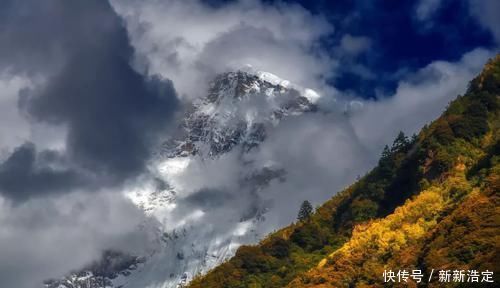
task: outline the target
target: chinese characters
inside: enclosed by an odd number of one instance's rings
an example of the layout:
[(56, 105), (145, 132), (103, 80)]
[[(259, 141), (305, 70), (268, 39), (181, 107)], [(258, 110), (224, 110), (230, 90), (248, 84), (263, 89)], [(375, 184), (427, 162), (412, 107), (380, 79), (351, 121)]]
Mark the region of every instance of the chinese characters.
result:
[(394, 282), (392, 283), (408, 282), (410, 279), (416, 283), (420, 283), (423, 281), (430, 282), (436, 280), (442, 283), (482, 283), (493, 283), (493, 272), (488, 270), (484, 271), (470, 270), (438, 270), (432, 269), (428, 276), (423, 274), (422, 270), (417, 269), (409, 270), (384, 270), (382, 277), (383, 276), (384, 283)]

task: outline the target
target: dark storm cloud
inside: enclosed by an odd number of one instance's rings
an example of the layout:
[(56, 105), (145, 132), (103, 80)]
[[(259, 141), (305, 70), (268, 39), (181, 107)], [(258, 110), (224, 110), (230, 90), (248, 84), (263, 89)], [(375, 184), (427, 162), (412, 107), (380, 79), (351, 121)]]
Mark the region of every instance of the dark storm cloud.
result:
[(174, 105), (174, 92), (171, 83), (156, 79), (144, 82), (143, 77), (130, 68), (128, 63), (111, 55), (98, 55), (84, 52), (71, 60), (57, 77), (51, 80), (45, 88), (21, 99), (20, 104), (35, 120), (67, 124), (69, 128), (67, 143), (68, 152), (71, 158), (83, 164), (85, 168), (96, 169), (100, 172), (121, 178), (131, 175), (141, 169), (149, 153), (148, 148), (150, 139), (165, 126), (165, 122)]
[(36, 168), (36, 162), (38, 158), (47, 164), (56, 162), (57, 152), (47, 151), (37, 156), (34, 144), (30, 143), (26, 143), (15, 150), (4, 163), (0, 164), (0, 190), (9, 193), (6, 195), (18, 200), (27, 198), (34, 190), (38, 193), (48, 193), (57, 192), (71, 186), (85, 184), (84, 180), (80, 174), (75, 171), (68, 169), (60, 171), (44, 165), (40, 168)]
[[(123, 33), (120, 21), (113, 12), (106, 1), (67, 1), (59, 0), (41, 1), (31, 0), (27, 1), (5, 0), (0, 5), (0, 58), (0, 68), (10, 68), (19, 71), (30, 72), (54, 68), (54, 64), (60, 64), (62, 58), (70, 57), (73, 52), (80, 50), (98, 50), (106, 47), (111, 48), (127, 47), (127, 36)], [(127, 50), (122, 48), (115, 52), (123, 52)]]
[[(47, 79), (46, 83), (23, 93), (19, 100), (19, 108), (27, 114), (31, 121), (61, 125), (67, 128), (65, 155), (73, 165), (77, 164), (81, 170), (94, 173), (96, 182), (107, 185), (120, 183), (123, 179), (134, 176), (143, 171), (150, 154), (150, 148), (165, 129), (177, 103), (177, 97), (171, 81), (154, 76), (146, 78), (131, 67), (130, 62), (134, 53), (121, 19), (116, 14), (107, 1), (73, 1), (53, 0), (49, 1), (9, 1), (3, 5), (0, 29), (0, 70), (42, 73)], [(32, 170), (36, 152), (32, 145), (19, 147), (2, 166), (2, 175), (13, 175), (15, 179), (5, 176), (0, 179), (1, 192), (11, 198), (18, 199), (55, 190), (70, 190), (84, 178), (71, 170), (53, 173), (42, 167), (39, 172)], [(46, 189), (33, 189), (39, 181)]]

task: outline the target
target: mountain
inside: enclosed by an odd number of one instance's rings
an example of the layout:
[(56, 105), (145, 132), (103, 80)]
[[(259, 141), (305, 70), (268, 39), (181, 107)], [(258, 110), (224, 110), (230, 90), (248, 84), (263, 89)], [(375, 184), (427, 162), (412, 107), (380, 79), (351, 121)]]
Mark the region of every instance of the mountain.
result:
[[(426, 277), (418, 286), (415, 278), (409, 278), (403, 287), (465, 287), (471, 283), (439, 282), (437, 270), (450, 270), (450, 278), (454, 270), (464, 270), (464, 282), (474, 281), (473, 271), (491, 271), (495, 282), (500, 281), (500, 205), (500, 108), (500, 54), (487, 63), (482, 72), (471, 81), (466, 94), (451, 102), (442, 116), (423, 128), (419, 134), (409, 139), (401, 133), (390, 147), (386, 147), (376, 167), (364, 177), (326, 202), (307, 218), (269, 235), (256, 246), (240, 246), (234, 257), (215, 268), (208, 273), (193, 280), (189, 286), (193, 288), (284, 287), (399, 287), (397, 283), (384, 283), (383, 272), (390, 270), (420, 270)], [(490, 283), (482, 282), (481, 288)]]
[(308, 112), (313, 112), (317, 110), (315, 103), (320, 97), (317, 93), (310, 89), (303, 89), (270, 73), (259, 71), (251, 71), (249, 67), (246, 71), (229, 72), (219, 75), (211, 82), (207, 96), (197, 100), (188, 108), (179, 135), (165, 144), (166, 152), (169, 157), (182, 156), (197, 154), (210, 157), (215, 157), (229, 151), (239, 144), (246, 150), (251, 149), (263, 141), (269, 126), (277, 125), (282, 118), (292, 115), (298, 115)]
[[(319, 112), (317, 105), (320, 96), (313, 90), (300, 87), (267, 72), (257, 71), (250, 67), (246, 67), (242, 70), (220, 74), (211, 82), (206, 97), (198, 99), (188, 105), (177, 130), (159, 147), (150, 169), (151, 174), (138, 180), (136, 185), (123, 193), (145, 212), (147, 218), (138, 230), (146, 236), (145, 249), (142, 253), (111, 250), (105, 251), (101, 259), (61, 279), (48, 280), (45, 284), (46, 288), (149, 287), (177, 287), (185, 284), (195, 275), (204, 273), (233, 256), (237, 248), (242, 244), (255, 243), (270, 231), (266, 222), (266, 216), (271, 208), (270, 204), (258, 197), (258, 191), (273, 181), (284, 181), (286, 173), (283, 167), (255, 164), (244, 158), (263, 142), (284, 119)], [(195, 180), (187, 176), (191, 169), (198, 171), (212, 170), (211, 166), (226, 161), (226, 158), (234, 158), (241, 171), (230, 176), (237, 183), (238, 197), (233, 197), (217, 188), (206, 189), (200, 186), (201, 191), (193, 191), (185, 185), (186, 177), (191, 183)], [(221, 207), (219, 212), (213, 205), (222, 198), (226, 201), (242, 201), (246, 204), (232, 213), (228, 212), (231, 207)], [(209, 218), (208, 213), (217, 214), (219, 220)]]

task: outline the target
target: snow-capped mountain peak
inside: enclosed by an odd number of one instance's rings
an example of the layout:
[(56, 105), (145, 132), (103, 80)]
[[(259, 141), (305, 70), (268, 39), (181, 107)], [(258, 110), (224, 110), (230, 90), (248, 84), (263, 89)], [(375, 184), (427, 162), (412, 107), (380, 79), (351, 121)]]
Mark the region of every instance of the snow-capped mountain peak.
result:
[[(192, 187), (186, 187), (187, 170), (209, 169), (229, 153), (244, 154), (258, 147), (284, 118), (317, 111), (316, 102), (321, 96), (313, 90), (300, 87), (269, 72), (255, 71), (250, 66), (240, 70), (220, 74), (210, 84), (207, 96), (196, 100), (188, 108), (177, 132), (164, 145), (151, 165), (151, 176), (139, 180), (136, 188), (124, 192), (129, 199), (144, 211), (151, 221), (139, 228), (153, 236), (147, 254), (125, 259), (140, 259), (105, 275), (99, 275), (98, 271), (84, 271), (47, 285), (48, 288), (98, 287), (104, 283), (106, 287), (138, 288), (138, 287), (165, 288), (181, 286), (196, 274), (203, 273), (232, 256), (240, 245), (256, 242), (268, 232), (265, 228), (265, 215), (270, 207), (257, 196), (257, 191), (274, 180), (283, 181), (287, 172), (280, 168), (267, 167), (254, 167), (244, 175), (234, 174), (240, 190), (247, 192), (248, 211), (237, 211), (233, 214), (224, 215), (223, 223), (213, 223), (210, 215), (217, 212), (189, 206), (190, 201), (199, 201)], [(208, 199), (220, 197), (216, 192), (209, 190), (203, 192)]]
[(265, 138), (266, 127), (278, 124), (283, 117), (314, 111), (317, 109), (316, 103), (321, 96), (313, 90), (300, 87), (280, 78), (273, 74), (261, 71), (253, 71), (246, 67), (245, 71), (228, 72), (217, 76), (211, 84), (207, 96), (196, 100), (188, 110), (183, 126), (184, 134), (182, 140), (172, 139), (178, 145), (172, 145), (176, 147), (181, 146), (181, 151), (174, 149), (173, 155), (199, 153), (212, 157), (227, 152), (240, 143), (247, 150), (254, 147)]

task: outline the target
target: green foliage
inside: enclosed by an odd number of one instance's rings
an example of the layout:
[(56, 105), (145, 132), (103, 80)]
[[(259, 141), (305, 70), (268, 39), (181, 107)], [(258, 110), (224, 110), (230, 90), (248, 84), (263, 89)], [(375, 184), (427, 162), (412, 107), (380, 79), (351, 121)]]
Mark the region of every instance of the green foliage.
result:
[(271, 268), (275, 263), (275, 259), (263, 253), (261, 248), (257, 246), (241, 246), (236, 253), (236, 258), (240, 260), (239, 266), (244, 269), (250, 273), (256, 273), (267, 272), (271, 270)]
[(385, 146), (378, 164), (378, 172), (382, 178), (389, 178), (393, 175), (394, 171), (394, 164), (392, 156), (392, 152), (387, 145)]
[(268, 243), (263, 244), (262, 248), (265, 253), (277, 258), (285, 258), (289, 256), (290, 250), (290, 243), (284, 239), (280, 237), (272, 237)]
[(406, 152), (410, 146), (412, 144), (411, 143), (407, 136), (401, 131), (400, 131), (393, 143), (391, 149), (392, 152)]
[(378, 209), (379, 207), (377, 203), (369, 199), (357, 199), (352, 203), (351, 208), (352, 213), (354, 222), (360, 223), (368, 220), (373, 218), (377, 215)]
[(451, 155), (445, 147), (440, 147), (435, 150), (432, 160), (432, 165), (430, 166), (429, 173), (427, 174), (429, 178), (433, 179), (452, 168), (454, 163), (455, 157), (452, 157), (455, 155)]
[[(500, 108), (497, 100), (496, 98), (500, 93), (499, 91), (493, 92), (481, 91), (476, 95), (476, 99), (485, 106), (485, 108), (489, 111), (494, 111)], [(494, 90), (496, 89), (491, 89)]]
[(465, 109), (463, 101), (458, 101), (464, 96), (461, 96), (459, 95), (456, 100), (449, 103), (448, 107), (445, 112), (443, 116), (448, 117), (454, 115), (459, 115), (463, 113)]
[(293, 233), (290, 238), (291, 241), (307, 251), (313, 251), (321, 248), (326, 244), (328, 239), (327, 235), (321, 227), (321, 226), (316, 223), (312, 223), (308, 225), (299, 226)]
[(470, 104), (463, 117), (456, 119), (451, 123), (451, 127), (456, 137), (459, 137), (470, 141), (475, 138), (484, 135), (488, 131), (489, 127), (488, 128), (487, 108), (484, 104), (478, 101), (474, 101), (474, 102)]
[(431, 138), (427, 139), (428, 142), (432, 143), (432, 141), (439, 145), (449, 145), (455, 140), (454, 133), (448, 122), (445, 118), (444, 118), (437, 120), (434, 124), (434, 129)]

